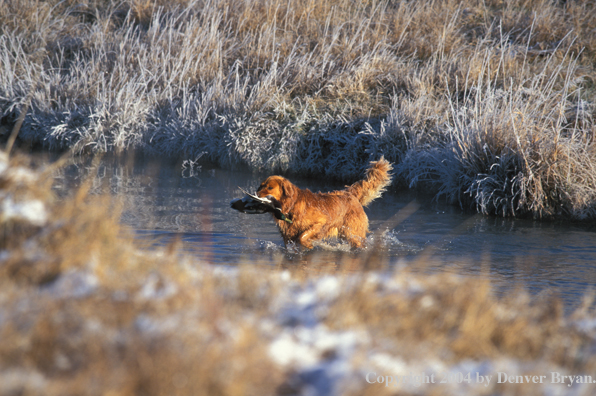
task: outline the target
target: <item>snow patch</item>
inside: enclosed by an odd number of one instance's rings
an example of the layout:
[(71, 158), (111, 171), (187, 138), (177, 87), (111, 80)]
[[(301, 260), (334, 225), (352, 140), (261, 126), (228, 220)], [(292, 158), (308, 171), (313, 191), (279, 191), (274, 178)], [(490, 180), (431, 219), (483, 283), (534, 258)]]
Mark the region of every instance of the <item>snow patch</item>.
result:
[(0, 215), (3, 221), (17, 220), (26, 221), (36, 226), (43, 226), (48, 221), (48, 215), (44, 203), (37, 199), (21, 201), (22, 202), (15, 202), (11, 196), (0, 196), (2, 202), (0, 205)]
[(97, 290), (99, 283), (98, 278), (92, 273), (87, 271), (73, 270), (69, 270), (64, 273), (54, 282), (44, 288), (44, 291), (58, 298), (82, 298), (90, 295)]
[(326, 300), (334, 299), (338, 297), (341, 291), (340, 280), (335, 276), (326, 276), (319, 279), (316, 283), (315, 288), (317, 296)]
[(47, 385), (47, 382), (42, 374), (34, 370), (28, 371), (17, 369), (7, 369), (0, 372), (0, 394), (4, 395), (36, 393), (43, 393)]
[(142, 300), (163, 299), (167, 298), (177, 293), (178, 287), (174, 283), (167, 280), (155, 273), (151, 273), (148, 277), (137, 296), (137, 298)]
[(314, 364), (318, 362), (318, 357), (315, 350), (309, 345), (305, 345), (287, 332), (285, 332), (270, 344), (268, 352), (273, 361), (282, 366), (287, 366), (291, 364), (300, 367), (306, 367)]

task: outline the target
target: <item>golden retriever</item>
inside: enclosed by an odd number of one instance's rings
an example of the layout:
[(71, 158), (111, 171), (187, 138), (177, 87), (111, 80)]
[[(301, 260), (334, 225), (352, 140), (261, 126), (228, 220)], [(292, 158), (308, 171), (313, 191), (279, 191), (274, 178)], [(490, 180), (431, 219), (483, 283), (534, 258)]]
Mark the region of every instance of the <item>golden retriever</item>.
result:
[(278, 176), (270, 176), (261, 184), (257, 191), (257, 197), (263, 197), (272, 196), (281, 206), (282, 218), (274, 216), (276, 222), (286, 246), (291, 242), (299, 244), (311, 250), (314, 241), (332, 237), (338, 237), (345, 240), (354, 248), (363, 247), (368, 233), (368, 219), (363, 208), (380, 196), (391, 182), (391, 175), (392, 165), (382, 157), (379, 161), (372, 162), (363, 179), (342, 190), (323, 193), (319, 192), (314, 193), (307, 189), (300, 189), (284, 177)]

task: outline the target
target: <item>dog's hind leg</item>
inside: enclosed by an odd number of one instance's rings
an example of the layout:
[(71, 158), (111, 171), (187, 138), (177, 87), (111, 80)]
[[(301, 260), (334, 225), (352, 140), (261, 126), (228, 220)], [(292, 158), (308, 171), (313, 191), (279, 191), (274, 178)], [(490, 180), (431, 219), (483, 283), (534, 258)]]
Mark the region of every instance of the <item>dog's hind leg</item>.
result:
[(344, 223), (340, 229), (340, 237), (348, 241), (352, 248), (362, 248), (366, 243), (366, 236), (368, 232), (368, 219), (364, 211), (360, 205), (356, 206), (354, 205), (348, 212), (345, 217)]

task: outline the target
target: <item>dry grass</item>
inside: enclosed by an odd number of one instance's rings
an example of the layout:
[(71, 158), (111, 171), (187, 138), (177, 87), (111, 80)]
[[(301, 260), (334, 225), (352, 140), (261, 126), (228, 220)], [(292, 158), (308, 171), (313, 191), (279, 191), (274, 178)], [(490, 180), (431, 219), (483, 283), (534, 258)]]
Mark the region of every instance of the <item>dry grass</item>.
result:
[[(243, 294), (228, 296), (224, 289), (232, 287), (224, 277), (219, 277), (211, 270), (204, 271), (178, 256), (174, 247), (167, 251), (147, 252), (138, 250), (131, 237), (119, 224), (119, 210), (106, 198), (86, 194), (91, 183), (86, 183), (65, 200), (56, 200), (49, 189), (52, 179), (51, 169), (32, 171), (25, 156), (10, 159), (10, 166), (0, 174), (3, 203), (10, 199), (25, 208), (20, 212), (2, 207), (0, 281), (2, 285), (0, 324), (0, 394), (56, 395), (75, 394), (207, 394), (240, 395), (271, 393), (282, 378), (281, 370), (262, 357), (266, 355), (266, 345), (253, 327), (251, 318), (236, 318), (245, 306), (254, 310), (255, 317), (263, 315), (257, 301), (245, 301)], [(43, 216), (36, 216), (24, 205), (35, 200), (43, 203)], [(32, 213), (20, 216), (10, 213)]]
[(59, 1), (7, 0), (0, 5), (0, 132), (7, 133), (32, 93), (32, 105), (21, 132), (21, 144), (41, 145), (51, 149), (71, 148), (76, 152), (126, 150), (130, 148), (193, 160), (202, 156), (223, 166), (284, 171), (354, 180), (369, 162), (382, 155), (398, 165), (397, 180), (411, 186), (430, 185), (438, 196), (497, 215), (569, 216), (580, 219), (596, 217), (594, 169), (595, 96), (596, 12), (591, 1), (434, 1), (414, 2), (398, 1), (300, 0), (289, 3), (277, 0), (174, 1)]
[[(366, 374), (407, 375), (413, 372), (483, 371), (485, 375), (504, 371), (511, 375), (533, 374), (594, 374), (596, 359), (591, 352), (596, 339), (595, 314), (590, 299), (572, 315), (565, 315), (558, 298), (531, 299), (524, 291), (514, 292), (504, 299), (495, 298), (488, 280), (462, 278), (446, 274), (432, 275), (404, 270), (388, 271), (361, 271), (365, 265), (355, 256), (338, 268), (317, 267), (317, 257), (306, 258), (300, 267), (286, 264), (284, 270), (264, 270), (245, 265), (235, 269), (215, 268), (180, 254), (175, 244), (159, 250), (141, 250), (118, 222), (119, 210), (108, 198), (89, 194), (90, 179), (68, 197), (56, 199), (50, 190), (54, 166), (34, 164), (26, 157), (0, 158), (0, 192), (2, 199), (0, 218), (0, 395), (57, 395), (80, 394), (141, 395), (233, 395), (316, 394), (479, 394), (542, 394), (561, 385), (494, 384), (487, 388), (438, 384), (415, 388), (405, 386), (393, 389), (365, 382)], [(572, 389), (588, 394), (593, 387), (577, 385)], [(44, 209), (34, 210), (26, 204), (38, 200)]]

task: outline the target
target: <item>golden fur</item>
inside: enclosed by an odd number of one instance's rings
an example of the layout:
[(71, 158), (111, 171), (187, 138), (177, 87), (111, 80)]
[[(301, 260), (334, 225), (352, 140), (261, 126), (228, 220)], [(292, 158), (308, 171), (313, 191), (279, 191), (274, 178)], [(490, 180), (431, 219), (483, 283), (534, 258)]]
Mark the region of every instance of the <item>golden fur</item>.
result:
[(257, 190), (258, 197), (272, 196), (281, 203), (281, 211), (287, 215), (292, 222), (275, 219), (285, 244), (292, 242), (299, 244), (309, 249), (313, 247), (312, 242), (330, 237), (337, 237), (347, 240), (353, 248), (358, 248), (364, 245), (368, 231), (368, 219), (363, 208), (375, 199), (379, 198), (391, 181), (390, 172), (393, 166), (382, 157), (379, 161), (373, 161), (363, 180), (357, 182), (343, 190), (324, 193), (319, 192), (314, 193), (307, 189), (300, 189), (284, 177), (278, 176), (272, 176), (266, 179)]

